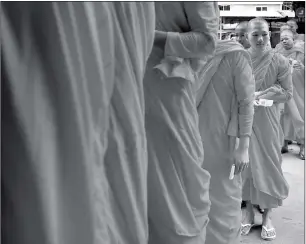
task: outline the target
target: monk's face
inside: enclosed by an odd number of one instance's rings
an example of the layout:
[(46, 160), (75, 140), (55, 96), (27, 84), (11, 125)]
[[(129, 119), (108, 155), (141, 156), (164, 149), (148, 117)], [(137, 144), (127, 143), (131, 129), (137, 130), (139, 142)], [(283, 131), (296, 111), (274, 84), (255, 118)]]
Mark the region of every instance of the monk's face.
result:
[(247, 30), (248, 29), (244, 28), (238, 26), (235, 31), (236, 41), (237, 41), (246, 49), (250, 47), (250, 44), (247, 38)]
[(259, 50), (263, 50), (266, 49), (268, 43), (270, 38), (269, 28), (266, 22), (254, 22), (252, 23), (251, 23), (248, 29), (248, 40), (252, 48)]
[(283, 32), (285, 33), (282, 33), (280, 38), (281, 40), (281, 42), (283, 46), (286, 50), (288, 50), (292, 48), (294, 44), (293, 35), (292, 35), (289, 33)]
[(295, 21), (289, 21), (288, 20), (287, 25), (290, 26), (292, 32), (295, 33), (296, 33), (298, 27)]

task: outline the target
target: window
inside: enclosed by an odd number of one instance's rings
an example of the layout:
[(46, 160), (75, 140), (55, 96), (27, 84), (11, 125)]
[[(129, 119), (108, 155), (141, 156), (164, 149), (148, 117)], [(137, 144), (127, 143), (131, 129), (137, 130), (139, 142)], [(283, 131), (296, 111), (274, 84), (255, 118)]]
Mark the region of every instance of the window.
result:
[(267, 11), (267, 7), (256, 7), (256, 11)]
[(292, 10), (292, 2), (283, 2), (282, 6), (282, 10)]
[(219, 8), (220, 11), (230, 11), (230, 5), (220, 5)]

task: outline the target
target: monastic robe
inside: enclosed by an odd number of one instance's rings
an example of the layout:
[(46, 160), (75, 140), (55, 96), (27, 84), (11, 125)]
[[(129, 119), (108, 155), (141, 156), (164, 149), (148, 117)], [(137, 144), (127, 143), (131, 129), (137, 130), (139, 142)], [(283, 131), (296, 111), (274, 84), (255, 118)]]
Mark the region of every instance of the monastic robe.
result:
[[(281, 165), (280, 134), (279, 130), (281, 129), (278, 105), (276, 101), (271, 107), (256, 107), (253, 124), (253, 130), (250, 143), (250, 166), (247, 170), (243, 172), (243, 200), (251, 201), (252, 204), (257, 204), (264, 208), (275, 208), (282, 204), (282, 200), (287, 199), (289, 188), (282, 171)], [(256, 87), (256, 91), (264, 91), (269, 88), (274, 86), (278, 86), (286, 101), (290, 100), (292, 96), (292, 83), (289, 64), (289, 61), (281, 55), (274, 52), (274, 50), (267, 50), (261, 58), (252, 58), (253, 72), (255, 76)]]
[(196, 89), (199, 118), (199, 126), (205, 153), (203, 168), (207, 170), (211, 174), (210, 189), (209, 193), (211, 202), (211, 209), (209, 213), (210, 222), (208, 223), (207, 230), (206, 243), (219, 244), (236, 244), (240, 243), (241, 211), (242, 188), (241, 175), (236, 175), (233, 181), (229, 179), (230, 170), (233, 163), (232, 156), (236, 140), (241, 136), (251, 136), (254, 111), (254, 104), (255, 82), (252, 73), (251, 59), (247, 51), (239, 43), (232, 41), (219, 41), (217, 44), (216, 53), (213, 59), (201, 68), (199, 77), (201, 80), (200, 86)]
[(203, 149), (198, 126), (198, 117), (192, 85), (197, 82), (196, 71), (199, 58), (205, 58), (214, 52), (217, 38), (218, 22), (218, 7), (216, 2), (155, 2), (157, 30), (167, 32), (167, 39), (164, 49), (155, 45), (148, 61), (146, 74), (144, 79), (146, 114), (146, 130), (147, 134), (149, 167), (148, 172), (149, 244), (171, 244), (204, 243), (210, 203), (208, 194), (210, 177), (207, 171), (201, 168), (204, 157)]
[(297, 141), (304, 144), (304, 129), (305, 109), (304, 105), (305, 101), (305, 66), (305, 58), (304, 45), (294, 45), (290, 50), (282, 49), (278, 52), (287, 58), (297, 61), (303, 65), (301, 69), (292, 68), (293, 95), (293, 99), (284, 105), (284, 112), (281, 118), (281, 122), (285, 138), (285, 139), (290, 140)]
[(2, 68), (3, 91), (2, 144), (2, 239), (4, 243), (18, 244), (143, 244), (148, 242), (147, 208), (147, 161), (144, 113), (143, 78), (146, 62), (153, 44), (155, 23), (154, 3), (144, 2), (15, 2), (2, 4), (1, 18)]

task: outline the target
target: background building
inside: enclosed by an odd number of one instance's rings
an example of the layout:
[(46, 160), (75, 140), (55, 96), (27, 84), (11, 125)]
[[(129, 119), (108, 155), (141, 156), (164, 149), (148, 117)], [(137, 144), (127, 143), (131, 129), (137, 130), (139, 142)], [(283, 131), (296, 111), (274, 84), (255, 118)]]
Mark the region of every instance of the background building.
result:
[[(273, 48), (279, 41), (279, 30), (280, 26), (290, 19), (297, 17), (293, 8), (294, 2), (218, 2), (220, 11), (220, 20), (219, 39), (229, 38), (230, 33), (232, 33), (239, 22), (243, 21), (247, 21), (255, 17), (261, 17), (267, 20), (270, 25), (270, 29), (272, 33), (271, 42)], [(300, 2), (304, 3), (305, 6), (305, 2)]]

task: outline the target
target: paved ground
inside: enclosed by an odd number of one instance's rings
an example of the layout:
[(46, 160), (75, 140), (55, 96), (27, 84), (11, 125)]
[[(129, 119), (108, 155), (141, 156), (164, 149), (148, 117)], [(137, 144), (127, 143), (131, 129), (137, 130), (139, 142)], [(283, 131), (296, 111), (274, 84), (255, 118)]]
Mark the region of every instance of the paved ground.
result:
[[(241, 243), (260, 244), (266, 243), (273, 244), (304, 244), (304, 220), (305, 216), (304, 209), (304, 189), (305, 185), (304, 180), (304, 161), (300, 160), (298, 157), (299, 148), (295, 145), (290, 145), (290, 153), (283, 155), (283, 171), (290, 187), (289, 197), (283, 202), (283, 206), (275, 210), (273, 214), (273, 219), (277, 234), (277, 239), (273, 241), (269, 242), (262, 240), (260, 236), (261, 230), (261, 226), (255, 227), (247, 237), (241, 237)], [(261, 225), (261, 215), (257, 214), (255, 222)]]

